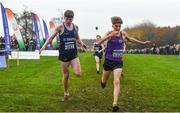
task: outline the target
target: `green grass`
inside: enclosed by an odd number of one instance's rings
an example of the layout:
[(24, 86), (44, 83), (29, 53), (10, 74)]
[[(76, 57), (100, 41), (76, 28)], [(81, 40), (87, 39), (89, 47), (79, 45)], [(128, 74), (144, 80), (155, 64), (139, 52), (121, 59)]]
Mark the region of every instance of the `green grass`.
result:
[[(66, 102), (60, 102), (63, 97), (63, 93), (62, 74), (60, 68), (60, 63), (57, 59), (57, 57), (42, 57), (41, 60), (20, 60), (20, 66), (16, 66), (16, 61), (10, 61), (10, 67), (6, 69), (0, 69), (0, 112), (4, 112), (21, 111), (27, 112), (32, 111), (37, 112), (46, 111), (44, 112), (63, 111), (93, 111), (91, 112), (100, 111), (111, 111), (112, 101), (113, 84), (112, 83), (113, 77), (111, 76), (105, 89), (100, 88), (100, 75), (96, 75), (94, 57), (90, 54), (79, 54), (80, 58), (82, 70), (82, 77), (76, 77), (70, 70), (70, 86), (69, 90), (70, 94), (70, 99)], [(121, 93), (119, 101), (120, 105), (122, 111), (136, 111), (141, 112), (145, 111), (154, 112), (158, 111), (165, 112), (167, 111), (172, 112), (180, 112), (180, 60), (175, 56), (144, 55), (124, 55), (124, 68), (123, 72), (125, 77), (121, 79)]]

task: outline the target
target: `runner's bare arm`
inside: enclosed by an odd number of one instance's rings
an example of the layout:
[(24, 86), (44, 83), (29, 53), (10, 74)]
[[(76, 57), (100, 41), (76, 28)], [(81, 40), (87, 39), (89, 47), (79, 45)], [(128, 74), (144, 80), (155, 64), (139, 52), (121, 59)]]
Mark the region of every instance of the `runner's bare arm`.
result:
[(128, 36), (128, 34), (124, 31), (122, 32), (124, 39), (126, 39), (131, 42), (135, 43), (144, 44), (151, 44), (151, 41), (144, 41), (144, 42), (136, 39), (132, 37)]
[(40, 54), (41, 53), (43, 49), (44, 51), (46, 47), (51, 41), (52, 43), (52, 41), (57, 35), (59, 32), (61, 35), (62, 29), (62, 25), (59, 25), (55, 30), (53, 34), (48, 38), (43, 46), (40, 50)]
[(111, 38), (113, 38), (111, 37), (120, 33), (119, 31), (110, 31), (106, 33), (105, 36), (97, 43), (100, 45), (107, 40)]
[(99, 46), (100, 45), (104, 42), (110, 38), (110, 33), (113, 31), (110, 31), (106, 33), (103, 37), (103, 38), (98, 41)]
[(105, 47), (104, 47), (99, 51), (97, 52), (100, 53), (105, 50)]

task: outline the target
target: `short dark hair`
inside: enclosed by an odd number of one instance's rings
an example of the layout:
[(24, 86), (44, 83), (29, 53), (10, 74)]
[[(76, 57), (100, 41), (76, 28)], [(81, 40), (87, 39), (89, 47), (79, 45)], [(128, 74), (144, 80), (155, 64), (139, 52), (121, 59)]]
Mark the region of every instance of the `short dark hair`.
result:
[(64, 17), (66, 17), (73, 18), (74, 16), (74, 12), (71, 10), (66, 10), (64, 13)]
[(101, 36), (100, 35), (96, 35), (96, 38), (101, 38)]
[(112, 24), (116, 24), (117, 23), (123, 24), (123, 22), (121, 18), (117, 16), (113, 16), (112, 18), (111, 16), (111, 20)]

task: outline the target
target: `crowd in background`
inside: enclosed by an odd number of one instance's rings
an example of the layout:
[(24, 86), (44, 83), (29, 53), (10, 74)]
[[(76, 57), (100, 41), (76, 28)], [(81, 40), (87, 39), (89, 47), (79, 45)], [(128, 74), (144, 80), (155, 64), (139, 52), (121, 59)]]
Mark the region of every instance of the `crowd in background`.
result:
[[(34, 51), (36, 48), (36, 43), (35, 39), (24, 39), (24, 43), (25, 47), (23, 50), (24, 51)], [(19, 49), (18, 44), (18, 42), (14, 36), (11, 36), (10, 41), (11, 49)], [(0, 37), (0, 50), (4, 50), (5, 46), (5, 41), (3, 37)]]
[(0, 37), (0, 50), (5, 48), (5, 41), (3, 37)]
[[(151, 48), (135, 49), (126, 49), (126, 52), (124, 53), (133, 54), (154, 54), (169, 55), (175, 55), (179, 54), (180, 48), (180, 44), (168, 45), (170, 44), (168, 44), (164, 46), (158, 46), (155, 44), (153, 44)], [(34, 51), (36, 48), (36, 40), (34, 39), (24, 39), (25, 49), (22, 50), (25, 51)], [(18, 48), (18, 43), (15, 37), (13, 36), (12, 35), (10, 39), (11, 49), (18, 49), (19, 47)], [(5, 41), (3, 37), (0, 37), (0, 50), (3, 50), (5, 47)], [(88, 43), (86, 43), (88, 47), (93, 47), (93, 41), (91, 40), (88, 40), (84, 41)], [(85, 40), (84, 38), (83, 40)]]
[(164, 45), (166, 46), (161, 46), (159, 47), (154, 44), (153, 44), (152, 48), (137, 49), (130, 49), (126, 50), (126, 53), (131, 54), (154, 54), (169, 55), (175, 55), (179, 54), (180, 48), (180, 44), (168, 45), (170, 44)]

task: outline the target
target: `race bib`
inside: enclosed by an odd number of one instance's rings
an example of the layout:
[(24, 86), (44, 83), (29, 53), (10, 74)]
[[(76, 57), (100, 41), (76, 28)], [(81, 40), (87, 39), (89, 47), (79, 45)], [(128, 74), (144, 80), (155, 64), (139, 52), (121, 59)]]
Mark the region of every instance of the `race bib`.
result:
[(99, 47), (95, 47), (95, 51), (98, 52), (99, 51)]
[(121, 58), (122, 56), (123, 50), (114, 50), (113, 53), (113, 57), (116, 58)]
[(75, 45), (74, 42), (69, 42), (65, 43), (65, 50), (75, 49)]

